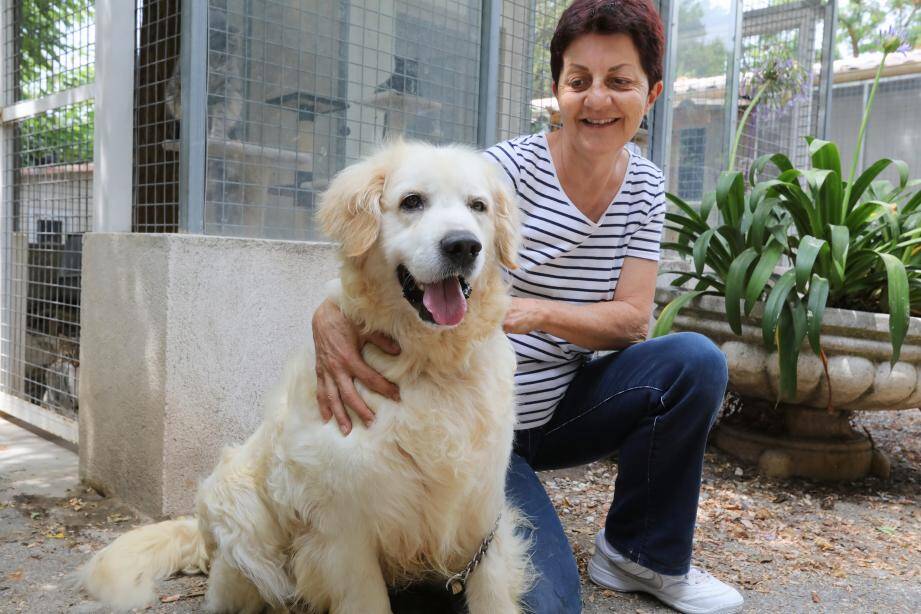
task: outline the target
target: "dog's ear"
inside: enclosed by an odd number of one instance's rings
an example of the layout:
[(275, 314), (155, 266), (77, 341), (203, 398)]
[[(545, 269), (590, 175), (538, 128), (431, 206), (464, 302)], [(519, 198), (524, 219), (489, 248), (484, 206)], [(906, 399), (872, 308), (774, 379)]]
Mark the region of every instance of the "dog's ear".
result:
[(520, 238), (519, 211), (516, 194), (512, 188), (499, 174), (499, 170), (494, 168), (492, 163), (488, 163), (491, 171), (494, 199), (496, 208), (495, 223), (495, 246), (498, 257), (502, 265), (508, 270), (517, 269), (517, 258)]
[(380, 227), (381, 203), (386, 173), (377, 156), (347, 167), (336, 176), (321, 197), (317, 219), (326, 235), (342, 244), (344, 254), (348, 257), (358, 257), (367, 252), (377, 239)]

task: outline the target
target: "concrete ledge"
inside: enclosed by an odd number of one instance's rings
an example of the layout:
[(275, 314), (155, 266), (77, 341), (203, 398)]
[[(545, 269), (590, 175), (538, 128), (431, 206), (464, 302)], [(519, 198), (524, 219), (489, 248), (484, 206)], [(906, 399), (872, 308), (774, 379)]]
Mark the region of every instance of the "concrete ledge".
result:
[(309, 341), (311, 313), (324, 298), (324, 283), (338, 274), (335, 246), (329, 244), (273, 241), (170, 234), (122, 234), (90, 233), (84, 238), (81, 348), (80, 477), (89, 484), (119, 497), (154, 517), (191, 512), (198, 481), (209, 473), (223, 444), (243, 441), (261, 421), (263, 393), (276, 381), (290, 352)]

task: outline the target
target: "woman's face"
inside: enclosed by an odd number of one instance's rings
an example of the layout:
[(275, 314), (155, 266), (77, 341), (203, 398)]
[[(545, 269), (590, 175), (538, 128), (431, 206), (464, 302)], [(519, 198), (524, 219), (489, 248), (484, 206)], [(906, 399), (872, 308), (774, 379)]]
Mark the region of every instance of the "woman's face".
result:
[(650, 108), (662, 89), (662, 82), (656, 83), (650, 91), (647, 78), (643, 70), (638, 52), (629, 35), (623, 34), (588, 34), (575, 39), (563, 53), (563, 64), (558, 83), (552, 85), (560, 107), (563, 133), (569, 142), (588, 155), (600, 155), (616, 153), (636, 134), (643, 116)]

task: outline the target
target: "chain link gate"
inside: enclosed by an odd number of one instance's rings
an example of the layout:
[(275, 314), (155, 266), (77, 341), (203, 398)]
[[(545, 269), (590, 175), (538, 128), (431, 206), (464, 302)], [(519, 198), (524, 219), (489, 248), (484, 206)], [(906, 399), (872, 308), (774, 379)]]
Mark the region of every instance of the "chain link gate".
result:
[(95, 44), (93, 0), (8, 0), (0, 4), (0, 39), (2, 46), (0, 117), (0, 277), (0, 395), (2, 410), (74, 443), (77, 437), (81, 263), (83, 233), (90, 231), (93, 193), (93, 95)]

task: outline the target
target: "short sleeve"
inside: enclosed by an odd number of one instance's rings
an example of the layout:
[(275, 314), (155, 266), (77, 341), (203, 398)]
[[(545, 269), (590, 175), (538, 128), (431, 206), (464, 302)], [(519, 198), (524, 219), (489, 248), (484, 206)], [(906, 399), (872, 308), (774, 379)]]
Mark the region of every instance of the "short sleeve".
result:
[(665, 217), (666, 208), (663, 178), (660, 174), (658, 187), (649, 207), (647, 214), (643, 223), (631, 236), (629, 240), (626, 256), (658, 261), (660, 257), (660, 245)]
[(512, 187), (517, 191), (519, 187), (518, 182), (521, 167), (514, 149), (510, 141), (504, 141), (486, 149), (483, 155), (498, 165), (504, 172), (503, 174), (507, 179)]

